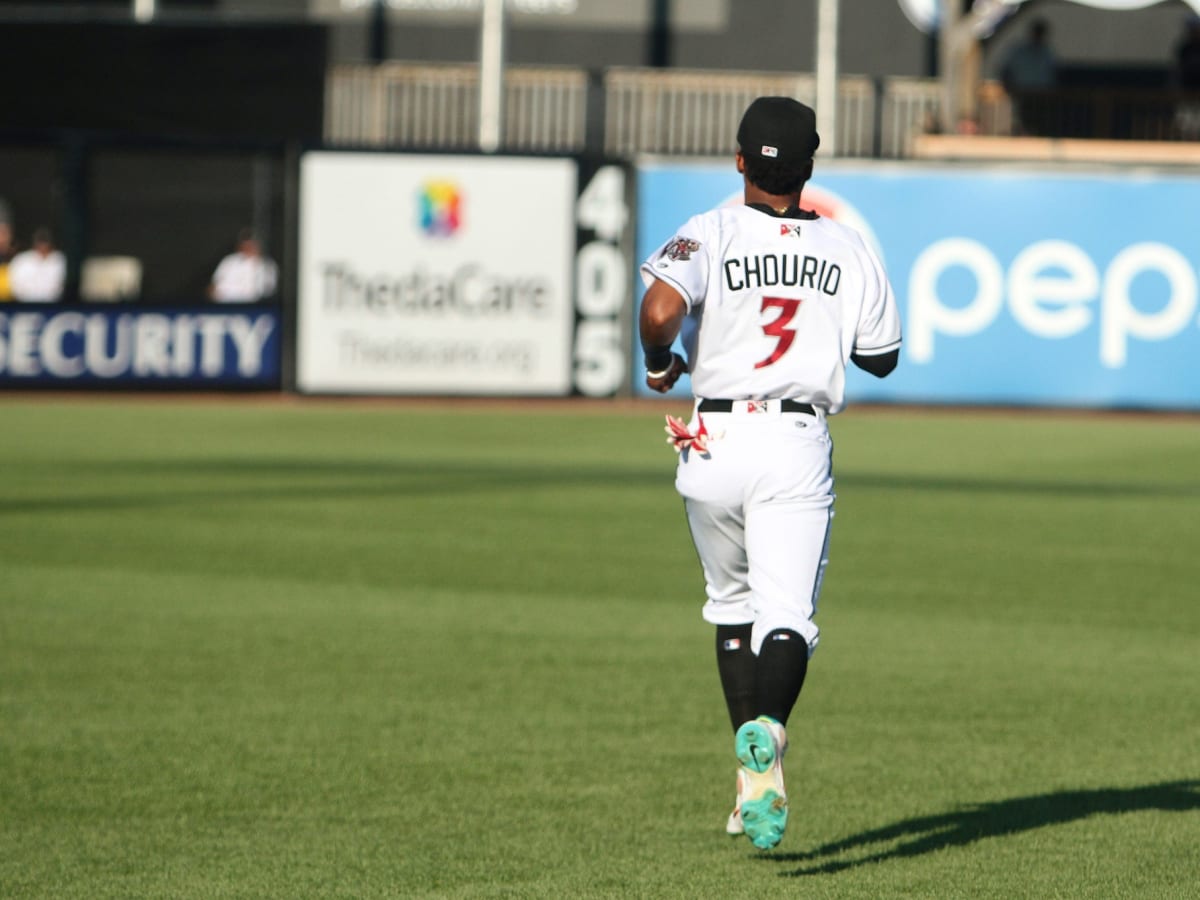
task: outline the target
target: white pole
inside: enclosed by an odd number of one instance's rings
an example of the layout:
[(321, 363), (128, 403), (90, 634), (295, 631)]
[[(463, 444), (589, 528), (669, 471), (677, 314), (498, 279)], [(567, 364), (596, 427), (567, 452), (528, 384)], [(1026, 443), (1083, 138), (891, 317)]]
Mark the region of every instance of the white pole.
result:
[(481, 151), (489, 153), (495, 152), (501, 147), (503, 114), (504, 53), (504, 0), (483, 0), (482, 7), (480, 62), (479, 144)]
[(147, 22), (154, 18), (156, 11), (156, 0), (133, 0), (133, 14), (136, 21), (141, 22)]
[(816, 108), (817, 126), (821, 141), (821, 151), (830, 157), (837, 156), (838, 15), (839, 9), (838, 0), (819, 0), (817, 15), (816, 76)]

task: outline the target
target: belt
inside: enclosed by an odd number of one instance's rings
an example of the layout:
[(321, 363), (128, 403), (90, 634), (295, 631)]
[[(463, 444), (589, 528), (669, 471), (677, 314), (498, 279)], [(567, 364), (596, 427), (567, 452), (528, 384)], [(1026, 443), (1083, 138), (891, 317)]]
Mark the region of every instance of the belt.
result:
[[(769, 404), (776, 401), (758, 401), (722, 399), (702, 399), (698, 407), (699, 412), (720, 413), (733, 412), (735, 404), (746, 404), (745, 409), (750, 410), (750, 405), (757, 403)], [(810, 415), (817, 415), (814, 407), (808, 403), (787, 399), (778, 400), (780, 412), (789, 413), (798, 413)]]

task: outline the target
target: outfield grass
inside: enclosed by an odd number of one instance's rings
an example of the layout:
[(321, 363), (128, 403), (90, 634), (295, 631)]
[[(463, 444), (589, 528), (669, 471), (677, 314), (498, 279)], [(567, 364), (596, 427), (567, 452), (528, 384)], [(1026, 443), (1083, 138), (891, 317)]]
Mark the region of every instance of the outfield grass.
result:
[(0, 589), (0, 896), (62, 898), (208, 897), (1181, 898), (1200, 895), (1200, 420), (853, 409), (834, 421), (839, 495), (830, 566), (818, 619), (824, 635), (793, 723), (788, 769), (793, 821), (779, 850), (766, 854), (722, 834), (735, 772), (695, 559), (672, 485), (673, 456), (661, 441), (661, 413), (677, 406), (581, 404), (566, 410), (388, 404), (1, 398)]

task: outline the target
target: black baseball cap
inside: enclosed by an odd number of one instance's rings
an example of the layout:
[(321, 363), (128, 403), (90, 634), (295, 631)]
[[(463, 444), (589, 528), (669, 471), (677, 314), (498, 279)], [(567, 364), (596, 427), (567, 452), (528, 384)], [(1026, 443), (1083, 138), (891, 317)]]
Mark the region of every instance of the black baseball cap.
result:
[(813, 109), (789, 97), (758, 97), (745, 111), (737, 132), (737, 141), (743, 156), (773, 160), (784, 165), (797, 166), (809, 161), (819, 146), (820, 139), (816, 129), (816, 117)]

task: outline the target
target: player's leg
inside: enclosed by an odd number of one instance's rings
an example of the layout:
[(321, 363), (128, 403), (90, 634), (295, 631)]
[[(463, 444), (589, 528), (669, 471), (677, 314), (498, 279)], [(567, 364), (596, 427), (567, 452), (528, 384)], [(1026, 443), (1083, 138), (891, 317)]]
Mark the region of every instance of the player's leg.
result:
[[(704, 618), (716, 626), (716, 650), (718, 672), (733, 731), (755, 717), (756, 657), (751, 648), (751, 638), (755, 613), (749, 586), (747, 563), (742, 533), (743, 521), (740, 510), (685, 497), (685, 505), (693, 540), (704, 574), (707, 599), (703, 611)], [(726, 833), (736, 837), (744, 833), (740, 804), (747, 784), (740, 770), (737, 779), (735, 805), (726, 822)]]
[(756, 669), (756, 712), (786, 724), (804, 683), (809, 657), (818, 643), (819, 630), (814, 621), (821, 584), (828, 559), (828, 542), (833, 513), (832, 443), (822, 421), (799, 417), (783, 417), (766, 445), (764, 476), (756, 481), (745, 508), (744, 544), (747, 556), (748, 578), (757, 611), (751, 645), (758, 658)]
[(828, 541), (833, 508), (820, 508), (806, 502), (790, 503), (771, 503), (752, 508), (747, 515), (746, 541), (750, 570), (749, 580), (758, 610), (750, 644), (758, 657), (755, 672), (755, 715), (766, 715), (786, 725), (803, 686), (810, 656), (819, 641), (819, 630), (814, 620), (823, 575), (828, 559)]
[(752, 633), (752, 649), (757, 650), (754, 703), (759, 717), (742, 725), (735, 736), (735, 752), (741, 764), (737, 808), (743, 831), (756, 847), (769, 850), (780, 843), (788, 823), (789, 807), (783, 772), (783, 759), (789, 743), (785, 728), (805, 680), (809, 656), (819, 634), (813, 618), (825, 561), (831, 509), (815, 507), (810, 503), (771, 503), (748, 509), (745, 533), (751, 586), (759, 610)]
[(718, 670), (732, 728), (735, 732), (741, 724), (755, 717), (756, 673), (756, 658), (751, 649), (752, 623), (734, 625), (718, 625), (716, 629), (716, 649)]
[(820, 635), (813, 619), (826, 562), (833, 496), (828, 467), (828, 441), (787, 441), (789, 468), (778, 464), (770, 469), (792, 482), (762, 483), (760, 499), (747, 506), (744, 534), (750, 584), (757, 612), (751, 643), (757, 655), (755, 670), (755, 704), (759, 717), (742, 725), (735, 738), (735, 751), (741, 764), (738, 804), (744, 832), (756, 847), (769, 850), (780, 842), (788, 823), (788, 802), (783, 773), (783, 758), (788, 746), (786, 725), (805, 681), (809, 657)]
[(692, 537), (704, 574), (707, 601), (703, 609), (703, 618), (716, 626), (716, 651), (718, 671), (732, 727), (735, 731), (743, 723), (755, 717), (755, 656), (751, 648), (751, 633), (756, 612), (752, 602), (743, 536), (742, 511), (686, 498), (685, 506)]

